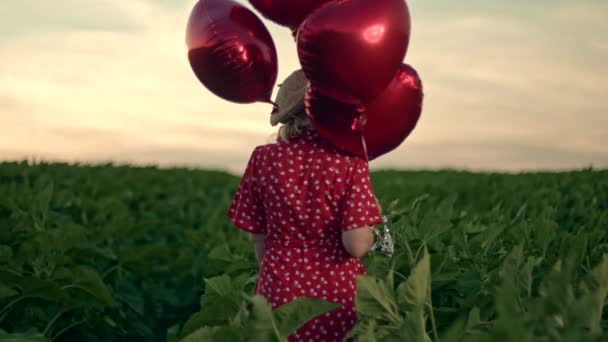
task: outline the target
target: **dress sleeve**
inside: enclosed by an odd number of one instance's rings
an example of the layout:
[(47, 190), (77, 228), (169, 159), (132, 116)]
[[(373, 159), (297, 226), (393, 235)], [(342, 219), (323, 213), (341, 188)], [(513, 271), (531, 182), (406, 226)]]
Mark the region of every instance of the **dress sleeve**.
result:
[(341, 227), (342, 231), (350, 230), (368, 226), (372, 227), (382, 222), (381, 212), (374, 194), (369, 175), (368, 162), (362, 159), (355, 158), (349, 168), (348, 177), (345, 184), (345, 191), (341, 203), (340, 213)]
[(259, 157), (259, 151), (257, 148), (252, 154), (238, 188), (228, 211), (227, 216), (236, 227), (247, 232), (259, 234), (266, 232), (266, 220), (264, 208), (256, 182), (257, 171), (255, 167)]

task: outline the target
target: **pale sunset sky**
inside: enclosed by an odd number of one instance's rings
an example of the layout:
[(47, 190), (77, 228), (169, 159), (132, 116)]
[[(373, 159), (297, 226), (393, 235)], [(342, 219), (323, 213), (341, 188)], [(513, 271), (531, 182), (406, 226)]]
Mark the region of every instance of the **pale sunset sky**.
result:
[[(227, 102), (208, 92), (196, 79), (189, 66), (185, 46), (185, 27), (194, 0), (0, 0), (0, 160), (20, 160), (24, 159), (147, 164), (200, 167), (241, 171), (254, 147), (271, 141), (275, 129), (268, 124), (269, 104), (240, 105)], [(608, 168), (608, 0), (409, 0), (412, 21), (412, 35), (406, 62), (418, 70), (424, 83), (426, 96), (422, 116), (415, 131), (399, 149), (372, 162), (371, 168), (453, 168), (514, 171), (543, 169)], [(279, 53), (279, 81), (300, 66), (290, 31), (264, 20), (274, 39)]]

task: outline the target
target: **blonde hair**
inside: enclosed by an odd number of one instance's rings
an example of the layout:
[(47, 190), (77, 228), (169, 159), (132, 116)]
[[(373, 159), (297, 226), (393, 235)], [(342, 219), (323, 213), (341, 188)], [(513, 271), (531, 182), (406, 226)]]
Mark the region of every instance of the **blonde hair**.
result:
[(285, 142), (289, 142), (289, 139), (297, 135), (306, 131), (315, 130), (310, 120), (306, 114), (303, 112), (295, 116), (291, 116), (284, 122), (283, 122), (278, 131), (277, 135), (279, 139)]

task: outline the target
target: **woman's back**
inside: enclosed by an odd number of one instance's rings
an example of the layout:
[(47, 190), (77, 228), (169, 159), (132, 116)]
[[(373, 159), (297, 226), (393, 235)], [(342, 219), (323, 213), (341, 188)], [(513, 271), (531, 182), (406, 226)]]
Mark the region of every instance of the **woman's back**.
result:
[(228, 213), (231, 220), (238, 228), (251, 233), (257, 258), (261, 263), (255, 292), (267, 299), (273, 310), (300, 297), (321, 299), (339, 304), (339, 308), (310, 320), (289, 337), (289, 341), (342, 341), (356, 322), (355, 300), (356, 292), (356, 276), (366, 272), (358, 257), (366, 253), (373, 244), (373, 235), (367, 228), (382, 222), (380, 211), (371, 187), (367, 161), (340, 153), (318, 134), (305, 113), (305, 95), (308, 88), (308, 81), (301, 69), (290, 74), (280, 86), (270, 120), (271, 125), (282, 124), (279, 130), (277, 143), (258, 147), (253, 152)]
[(366, 273), (361, 262), (346, 252), (341, 242), (342, 232), (381, 223), (381, 216), (370, 184), (367, 161), (340, 153), (314, 131), (308, 131), (291, 138), (289, 142), (280, 142), (259, 147), (254, 150), (228, 215), (237, 227), (254, 234), (266, 234), (265, 241), (266, 252), (262, 261), (256, 292), (264, 296), (276, 308), (299, 297), (319, 298), (344, 305), (339, 309), (310, 321), (289, 339), (295, 342), (301, 338), (326, 341), (339, 340), (351, 329), (356, 319), (354, 307), (356, 275)]
[[(309, 247), (334, 246), (339, 243), (342, 231), (379, 223), (381, 220), (369, 180), (367, 164), (364, 160), (337, 152), (334, 148), (314, 131), (307, 131), (293, 138), (288, 142), (281, 142), (257, 147), (253, 153), (243, 179), (243, 183), (239, 189), (229, 213), (231, 217), (242, 221), (240, 225), (250, 232), (263, 231), (268, 234), (266, 246)], [(239, 211), (253, 211), (247, 215), (239, 215)]]

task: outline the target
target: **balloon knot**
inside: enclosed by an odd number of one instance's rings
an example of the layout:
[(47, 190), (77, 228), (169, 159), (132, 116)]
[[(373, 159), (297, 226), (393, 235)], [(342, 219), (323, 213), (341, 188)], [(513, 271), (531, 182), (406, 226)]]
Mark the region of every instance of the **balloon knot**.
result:
[(354, 131), (362, 130), (363, 127), (366, 123), (366, 116), (363, 114), (362, 114), (358, 117), (354, 118), (351, 126), (351, 130)]

